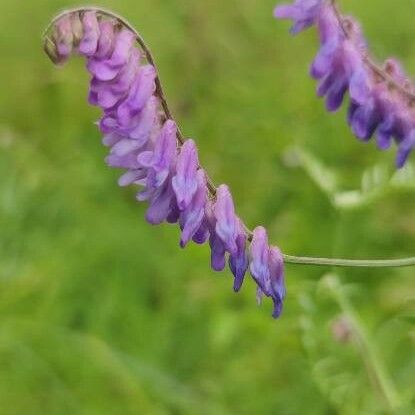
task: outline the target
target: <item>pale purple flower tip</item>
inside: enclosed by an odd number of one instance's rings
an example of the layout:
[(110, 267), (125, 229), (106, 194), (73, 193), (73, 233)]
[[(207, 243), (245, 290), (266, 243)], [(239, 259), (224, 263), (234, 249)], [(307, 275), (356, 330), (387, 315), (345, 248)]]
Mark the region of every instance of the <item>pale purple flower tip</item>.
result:
[[(46, 51), (55, 63), (63, 62), (70, 53), (78, 51), (87, 57), (87, 67), (92, 76), (88, 100), (91, 104), (99, 106), (104, 112), (97, 124), (104, 136), (101, 142), (110, 149), (106, 161), (109, 166), (126, 170), (117, 181), (120, 186), (136, 185), (142, 187), (135, 197), (139, 201), (149, 201), (145, 220), (154, 225), (164, 222), (179, 223), (181, 230), (180, 246), (184, 248), (191, 240), (199, 244), (205, 243), (208, 239), (211, 251), (211, 266), (215, 271), (224, 270), (227, 259), (234, 278), (234, 291), (240, 291), (249, 263), (247, 244), (247, 233), (242, 222), (236, 215), (231, 193), (226, 185), (219, 186), (215, 196), (209, 193), (206, 173), (199, 166), (197, 147), (193, 140), (186, 140), (183, 145), (177, 141), (178, 128), (173, 120), (165, 119), (160, 100), (156, 93), (156, 71), (152, 65), (140, 65), (141, 53), (133, 46), (135, 35), (127, 29), (120, 29), (115, 21), (100, 18), (99, 24), (95, 12), (86, 12), (80, 21), (80, 15), (59, 21), (55, 28), (55, 38), (46, 46)], [(265, 295), (272, 297), (274, 302), (274, 316), (278, 316), (281, 310), (283, 296), (283, 284), (282, 263), (275, 261), (268, 263), (268, 244), (265, 230), (260, 227), (255, 230), (251, 249), (251, 272), (258, 285), (258, 297)], [(407, 141), (401, 140), (403, 153)]]
[(187, 208), (196, 192), (198, 184), (197, 179), (197, 171), (199, 164), (197, 149), (194, 141), (190, 139), (185, 141), (180, 151), (177, 162), (176, 173), (172, 180), (172, 185), (176, 195), (178, 206), (182, 211)]
[(209, 240), (209, 244), (211, 249), (211, 266), (213, 270), (218, 271), (222, 271), (225, 267), (226, 262), (225, 261), (225, 247), (223, 243), (219, 237), (215, 233), (211, 233)]
[(84, 13), (82, 21), (83, 24), (84, 34), (79, 46), (79, 52), (86, 56), (92, 56), (96, 51), (98, 46), (98, 42), (100, 34), (98, 21), (97, 18), (96, 13), (92, 11), (89, 11)]
[(224, 185), (220, 185), (217, 190), (216, 195), (216, 202), (214, 206), (214, 215), (216, 219), (216, 223), (215, 230), (217, 235), (222, 241), (227, 251), (232, 254), (235, 254), (237, 250), (236, 240), (238, 232), (238, 220), (235, 214), (234, 203), (230, 192), (228, 186)]
[(351, 126), (354, 133), (359, 139), (366, 141), (370, 139), (375, 131), (378, 125), (379, 121), (379, 114), (377, 110), (375, 101), (372, 99), (362, 105), (357, 105), (351, 118)]

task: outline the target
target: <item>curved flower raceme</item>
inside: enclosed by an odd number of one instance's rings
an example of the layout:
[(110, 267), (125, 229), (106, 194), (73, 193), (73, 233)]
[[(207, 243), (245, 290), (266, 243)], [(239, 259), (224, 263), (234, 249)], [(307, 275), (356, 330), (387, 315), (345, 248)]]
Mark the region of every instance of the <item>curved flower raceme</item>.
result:
[(398, 147), (396, 163), (399, 168), (404, 166), (415, 145), (415, 114), (414, 110), (415, 94), (415, 85), (411, 84), (398, 62), (388, 58), (381, 68), (369, 59), (366, 42), (359, 25), (352, 17), (344, 17), (340, 15), (333, 0), (295, 0), (293, 4), (277, 6), (274, 13), (275, 17), (281, 19), (289, 19), (293, 21), (291, 32), (295, 34), (311, 26), (316, 25), (320, 36), (320, 48), (310, 68), (310, 75), (318, 81), (317, 95), (326, 99), (327, 111), (336, 111), (342, 106), (346, 92), (350, 97), (348, 116), (348, 122), (355, 136), (362, 141), (368, 141), (375, 135), (379, 149), (386, 150), (395, 142)]
[[(98, 124), (103, 136), (103, 144), (110, 148), (106, 161), (109, 166), (126, 170), (118, 181), (120, 186), (136, 185), (142, 187), (137, 194), (137, 201), (148, 201), (146, 219), (151, 224), (178, 223), (181, 230), (180, 246), (184, 248), (192, 240), (200, 245), (208, 240), (211, 248), (211, 264), (213, 269), (219, 271), (224, 270), (227, 260), (234, 277), (234, 291), (240, 291), (248, 267), (260, 294), (271, 297), (274, 303), (274, 318), (280, 315), (285, 294), (283, 260), (279, 250), (269, 246), (265, 228), (257, 228), (252, 236), (236, 214), (231, 192), (225, 184), (215, 188), (199, 163), (197, 146), (193, 140), (183, 140), (177, 126), (163, 104), (164, 99), (152, 59), (134, 45), (138, 35), (113, 16), (93, 10), (68, 12), (57, 18), (47, 34), (45, 48), (52, 61), (58, 64), (65, 62), (72, 53), (86, 57), (86, 67), (91, 75), (89, 102), (101, 108), (104, 113)], [(303, 27), (308, 24), (308, 18), (304, 17)]]

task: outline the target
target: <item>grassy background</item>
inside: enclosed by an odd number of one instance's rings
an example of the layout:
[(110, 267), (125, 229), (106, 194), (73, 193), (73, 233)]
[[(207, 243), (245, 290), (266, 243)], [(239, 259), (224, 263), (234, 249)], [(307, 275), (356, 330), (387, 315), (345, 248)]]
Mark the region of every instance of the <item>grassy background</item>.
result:
[[(184, 251), (178, 248), (178, 230), (167, 225), (152, 229), (143, 219), (145, 207), (134, 202), (134, 190), (116, 187), (117, 172), (105, 168), (99, 134), (92, 122), (100, 115), (86, 104), (87, 76), (78, 59), (58, 71), (42, 54), (40, 36), (49, 19), (62, 8), (79, 4), (68, 0), (2, 0), (0, 7), (0, 365), (0, 415), (211, 414), (413, 414), (415, 410), (415, 327), (414, 269), (348, 270), (287, 266), (288, 299), (282, 320), (273, 321), (270, 303), (256, 308), (253, 283), (247, 280), (240, 295), (233, 295), (230, 272), (215, 275), (209, 268), (207, 247), (190, 246)], [(137, 27), (153, 50), (171, 107), (186, 135), (197, 138), (203, 163), (215, 181), (230, 184), (240, 213), (249, 225), (265, 224), (273, 241), (287, 253), (355, 257), (395, 257), (413, 254), (415, 238), (415, 173), (411, 166), (396, 176), (393, 171), (393, 154), (381, 153), (372, 145), (357, 143), (344, 123), (345, 111), (328, 116), (314, 94), (315, 86), (306, 73), (317, 46), (314, 30), (293, 39), (287, 33), (288, 24), (271, 19), (275, 0), (123, 0), (102, 0), (99, 4), (122, 14)], [(399, 6), (387, 0), (348, 0), (343, 6), (362, 20), (376, 56), (385, 57), (394, 53), (415, 74), (413, 0), (400, 0)]]

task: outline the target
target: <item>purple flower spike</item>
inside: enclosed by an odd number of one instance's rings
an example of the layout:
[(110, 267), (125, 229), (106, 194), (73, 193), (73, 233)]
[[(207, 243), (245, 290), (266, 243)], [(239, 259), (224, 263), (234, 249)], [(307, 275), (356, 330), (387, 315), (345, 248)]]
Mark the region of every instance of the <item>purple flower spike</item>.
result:
[(375, 103), (373, 99), (371, 99), (366, 104), (357, 107), (353, 114), (351, 118), (351, 126), (354, 133), (360, 140), (366, 141), (370, 139), (375, 131), (378, 125), (379, 119), (378, 114)]
[(319, 82), (316, 95), (326, 98), (326, 109), (331, 112), (337, 111), (344, 103), (344, 97), (348, 92), (350, 99), (348, 114), (348, 122), (355, 136), (364, 142), (375, 136), (379, 149), (386, 150), (395, 142), (398, 147), (397, 166), (402, 167), (406, 162), (414, 146), (411, 132), (415, 129), (415, 118), (413, 108), (415, 97), (415, 86), (408, 78), (400, 63), (394, 59), (387, 59), (383, 66), (376, 64), (369, 55), (367, 44), (359, 24), (354, 18), (342, 16), (334, 2), (327, 0), (294, 0), (291, 4), (277, 7), (274, 13), (277, 18), (290, 19), (294, 22), (291, 32), (296, 33), (312, 25), (316, 25), (320, 36), (320, 48), (310, 68), (310, 75)]
[(309, 27), (315, 24), (316, 18), (318, 17), (318, 13), (322, 3), (322, 0), (296, 0), (293, 5), (281, 5), (276, 7), (274, 11), (274, 17), (281, 19), (288, 19), (293, 20), (293, 25), (290, 30), (292, 34), (296, 34)]
[(216, 233), (223, 243), (226, 248), (226, 250), (232, 254), (236, 254), (237, 250), (237, 246), (236, 241), (238, 233), (238, 220), (235, 214), (234, 204), (229, 188), (225, 185), (220, 185), (217, 190), (216, 195), (216, 202), (214, 208), (214, 213), (216, 220), (216, 225), (215, 229)]
[(99, 34), (100, 36), (99, 26), (97, 18), (96, 13), (92, 11), (89, 11), (84, 14), (82, 21), (83, 23), (84, 35), (79, 46), (79, 52), (83, 55), (88, 56), (92, 56), (96, 51), (98, 46)]
[(135, 38), (134, 34), (130, 31), (125, 29), (116, 34), (114, 49), (110, 58), (104, 60), (93, 58), (88, 61), (88, 69), (99, 81), (109, 81), (114, 79), (120, 71), (123, 66), (128, 62)]
[(199, 164), (197, 149), (194, 141), (190, 139), (185, 141), (178, 156), (177, 167), (177, 172), (172, 181), (173, 188), (176, 194), (178, 206), (180, 210), (185, 210), (190, 205), (191, 201), (197, 190), (198, 185), (197, 178), (197, 172)]
[(282, 254), (280, 250), (276, 247), (270, 247), (269, 252), (269, 261), (270, 283), (270, 293), (274, 303), (273, 317), (278, 318), (282, 311), (283, 301), (285, 297), (286, 293), (285, 285), (284, 280), (284, 262)]
[(180, 245), (183, 249), (186, 245), (194, 236), (200, 228), (205, 216), (205, 208), (207, 197), (206, 176), (204, 170), (201, 169), (197, 171), (197, 191), (188, 207), (181, 213), (179, 221), (181, 225), (182, 231)]
[(250, 248), (250, 273), (260, 288), (266, 295), (270, 295), (270, 274), (268, 260), (269, 262), (269, 255), (268, 238), (266, 230), (261, 226), (257, 226), (253, 232), (253, 236)]
[(237, 292), (239, 291), (243, 283), (246, 272), (248, 268), (249, 264), (246, 246), (247, 237), (242, 225), (240, 219), (238, 219), (238, 234), (236, 239), (237, 251), (229, 256), (229, 266), (234, 276), (234, 291)]
[[(157, 75), (154, 65), (142, 65), (142, 60), (151, 61), (145, 49), (143, 55), (134, 45), (136, 35), (128, 28), (124, 27), (119, 19), (110, 19), (107, 13), (74, 11), (59, 19), (51, 31), (54, 35), (45, 39), (45, 50), (53, 61), (59, 64), (71, 54), (78, 52), (86, 57), (87, 67), (92, 76), (88, 100), (92, 104), (100, 107), (103, 113), (101, 119), (96, 123), (104, 136), (101, 142), (110, 150), (105, 162), (111, 167), (125, 169), (118, 181), (119, 186), (135, 185), (141, 187), (136, 196), (137, 201), (148, 201), (148, 207), (145, 217), (150, 224), (157, 225), (166, 222), (179, 225), (181, 230), (180, 245), (183, 249), (190, 241), (203, 245), (208, 239), (211, 251), (211, 268), (216, 271), (223, 271), (227, 262), (234, 276), (233, 289), (237, 292), (241, 289), (248, 267), (256, 282), (258, 299), (265, 295), (274, 300), (274, 317), (279, 316), (285, 294), (282, 257), (277, 249), (269, 250), (265, 228), (257, 227), (254, 231), (249, 260), (247, 244), (249, 232), (236, 214), (233, 199), (228, 187), (224, 185), (212, 189), (207, 175), (199, 164), (197, 147), (194, 141), (190, 139), (183, 142), (178, 135), (178, 128), (175, 122), (168, 118), (168, 112), (160, 89), (156, 89)], [(297, 0), (298, 25), (308, 24), (301, 13), (309, 13), (314, 1)], [(407, 150), (408, 140), (403, 138), (407, 131), (401, 121), (401, 153)], [(332, 88), (331, 81), (328, 90)]]

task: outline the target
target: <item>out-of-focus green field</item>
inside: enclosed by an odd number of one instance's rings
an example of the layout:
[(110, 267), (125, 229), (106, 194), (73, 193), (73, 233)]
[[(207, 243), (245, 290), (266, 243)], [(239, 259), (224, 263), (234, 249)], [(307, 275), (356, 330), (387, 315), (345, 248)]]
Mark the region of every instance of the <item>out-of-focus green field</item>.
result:
[[(216, 274), (210, 270), (208, 246), (190, 246), (182, 251), (178, 246), (178, 229), (169, 225), (153, 228), (144, 221), (145, 206), (136, 204), (133, 189), (120, 189), (116, 184), (118, 172), (107, 169), (103, 162), (105, 152), (94, 122), (100, 115), (86, 104), (87, 76), (80, 60), (73, 60), (64, 68), (56, 70), (42, 53), (40, 35), (48, 20), (62, 8), (80, 4), (72, 1), (44, 0), (0, 0), (0, 415), (213, 414), (415, 414), (415, 269), (343, 270), (287, 265), (288, 294), (284, 316), (276, 322), (271, 317), (271, 303), (256, 307), (254, 285), (248, 278), (240, 295), (233, 294), (231, 273)], [(272, 238), (286, 253), (350, 257), (397, 257), (415, 254), (415, 163), (397, 176), (393, 172), (393, 154), (377, 152), (374, 144), (364, 145), (353, 138), (345, 123), (345, 111), (328, 116), (306, 71), (318, 44), (313, 29), (294, 39), (287, 34), (288, 24), (271, 18), (275, 0), (122, 0), (104, 0), (98, 3), (125, 16), (138, 28), (154, 52), (171, 107), (185, 134), (198, 140), (202, 162), (216, 182), (230, 184), (240, 214), (250, 226), (265, 224)], [(414, 1), (350, 0), (340, 2), (362, 20), (374, 52), (381, 58), (394, 54), (415, 74)]]

